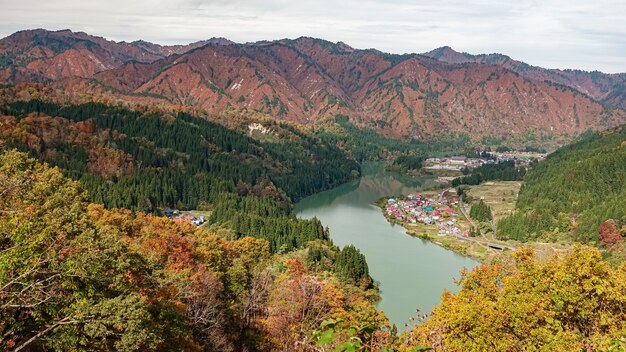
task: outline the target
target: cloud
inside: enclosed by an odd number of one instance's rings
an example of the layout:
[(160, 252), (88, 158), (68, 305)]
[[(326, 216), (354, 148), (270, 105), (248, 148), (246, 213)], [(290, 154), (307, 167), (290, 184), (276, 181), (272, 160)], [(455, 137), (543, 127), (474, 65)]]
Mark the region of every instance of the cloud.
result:
[(3, 10), (0, 16), (0, 35), (5, 36), (22, 29), (37, 28), (58, 29), (67, 28), (113, 39), (130, 41), (140, 39), (166, 44), (178, 44), (215, 37), (223, 37), (240, 42), (307, 36), (318, 37), (333, 41), (343, 41), (356, 48), (374, 48), (393, 53), (424, 52), (447, 44), (457, 50), (473, 53), (499, 52), (531, 64), (551, 68), (573, 68), (611, 72), (626, 72), (626, 2), (619, 0), (528, 0), (506, 1), (482, 0), (328, 0), (306, 1), (268, 0), (261, 1), (245, 0), (134, 0), (113, 0), (97, 2), (68, 0), (3, 0)]

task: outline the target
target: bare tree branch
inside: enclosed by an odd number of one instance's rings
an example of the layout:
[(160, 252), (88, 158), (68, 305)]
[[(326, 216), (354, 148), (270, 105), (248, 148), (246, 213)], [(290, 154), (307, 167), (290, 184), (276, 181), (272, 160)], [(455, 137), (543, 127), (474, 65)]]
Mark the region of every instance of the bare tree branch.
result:
[(55, 323), (49, 326), (35, 335), (13, 350), (15, 352), (19, 352), (42, 336), (46, 334), (55, 328), (62, 325), (74, 324), (80, 322), (77, 320), (70, 320), (70, 317), (66, 317)]

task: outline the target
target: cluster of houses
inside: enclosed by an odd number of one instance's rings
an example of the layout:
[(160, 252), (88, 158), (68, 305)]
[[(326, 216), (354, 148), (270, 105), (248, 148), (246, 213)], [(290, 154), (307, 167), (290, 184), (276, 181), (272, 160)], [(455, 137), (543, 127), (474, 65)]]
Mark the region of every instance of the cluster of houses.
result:
[(468, 236), (468, 230), (462, 230), (458, 224), (459, 216), (455, 209), (459, 204), (459, 200), (457, 196), (446, 191), (434, 197), (418, 194), (410, 194), (404, 199), (389, 198), (386, 203), (385, 210), (388, 217), (399, 221), (411, 223), (422, 223), (428, 225), (437, 225), (439, 232), (439, 236), (453, 235), (454, 236)]
[(496, 152), (491, 154), (495, 157), (495, 162), (507, 161), (512, 160), (515, 162), (516, 166), (521, 166), (529, 164), (533, 158), (535, 158), (540, 161), (544, 160), (547, 154), (546, 153), (520, 152), (517, 151), (513, 152)]
[(424, 164), (424, 169), (437, 170), (460, 171), (467, 167), (470, 168), (476, 167), (482, 165), (482, 159), (475, 159), (467, 158), (463, 156), (452, 156), (454, 157), (440, 158), (427, 158)]
[[(461, 171), (466, 168), (470, 170), (477, 167), (488, 164), (493, 164), (505, 161), (513, 160), (517, 166), (521, 166), (529, 164), (533, 156), (538, 155), (526, 152), (506, 152), (504, 153), (490, 153), (492, 157), (486, 157), (470, 158), (463, 156), (455, 156), (440, 158), (429, 158), (425, 160), (424, 167), (425, 169), (436, 170)], [(545, 157), (541, 155), (540, 160)]]
[(163, 210), (164, 215), (178, 223), (185, 221), (189, 222), (197, 226), (199, 226), (205, 223), (205, 216), (199, 216), (197, 217), (190, 214), (185, 215), (178, 210), (174, 209), (167, 208)]

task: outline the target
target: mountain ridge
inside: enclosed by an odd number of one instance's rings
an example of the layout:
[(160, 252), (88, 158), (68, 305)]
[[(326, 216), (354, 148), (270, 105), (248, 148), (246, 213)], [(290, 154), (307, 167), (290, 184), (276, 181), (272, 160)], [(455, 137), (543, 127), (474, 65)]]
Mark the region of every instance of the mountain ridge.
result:
[(573, 69), (548, 69), (532, 65), (516, 60), (505, 54), (497, 53), (475, 55), (464, 52), (458, 52), (447, 45), (422, 54), (429, 57), (445, 62), (456, 64), (471, 62), (475, 63), (492, 64), (504, 67), (532, 79), (550, 81), (570, 87), (588, 95), (608, 106), (613, 107), (626, 108), (626, 73), (604, 73), (596, 70), (588, 71)]
[[(71, 31), (43, 32), (27, 31), (17, 33), (0, 41), (0, 82), (11, 83), (42, 81), (65, 93), (177, 107), (184, 106), (217, 114), (232, 105), (273, 115), (277, 119), (309, 124), (340, 114), (348, 116), (358, 125), (371, 128), (387, 136), (397, 138), (432, 139), (442, 134), (467, 133), (475, 137), (516, 138), (554, 138), (560, 136), (570, 139), (588, 129), (604, 129), (626, 122), (626, 113), (619, 107), (625, 103), (619, 90), (605, 91), (605, 103), (588, 91), (583, 92), (566, 84), (545, 79), (550, 70), (523, 72), (498, 55), (482, 57), (459, 53), (446, 46), (424, 54), (389, 54), (373, 49), (355, 49), (342, 42), (337, 43), (309, 37), (239, 44), (220, 38), (178, 46), (165, 47), (143, 41), (117, 43)], [(599, 76), (597, 90), (613, 82), (604, 76)], [(20, 39), (20, 50), (9, 51), (7, 43)], [(7, 64), (6, 56), (24, 59)], [(617, 102), (618, 108), (611, 108), (611, 101)]]

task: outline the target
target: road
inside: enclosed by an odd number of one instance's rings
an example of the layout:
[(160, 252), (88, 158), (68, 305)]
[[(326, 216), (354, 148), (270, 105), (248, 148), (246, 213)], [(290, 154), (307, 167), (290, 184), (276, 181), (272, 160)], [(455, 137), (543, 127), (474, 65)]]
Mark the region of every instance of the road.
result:
[[(511, 250), (515, 250), (517, 248), (511, 246), (499, 244), (494, 242), (498, 241), (496, 237), (496, 231), (495, 220), (492, 214), (491, 222), (492, 232), (492, 237), (491, 241), (495, 244)], [(465, 209), (465, 205), (461, 200), (459, 207), (462, 213), (468, 221), (474, 228), (479, 229), (479, 227), (467, 213), (467, 210)], [(485, 236), (481, 234), (481, 236), (485, 241), (481, 241), (477, 238), (466, 238), (469, 240), (479, 244), (485, 247), (495, 249), (490, 246), (490, 239)]]

